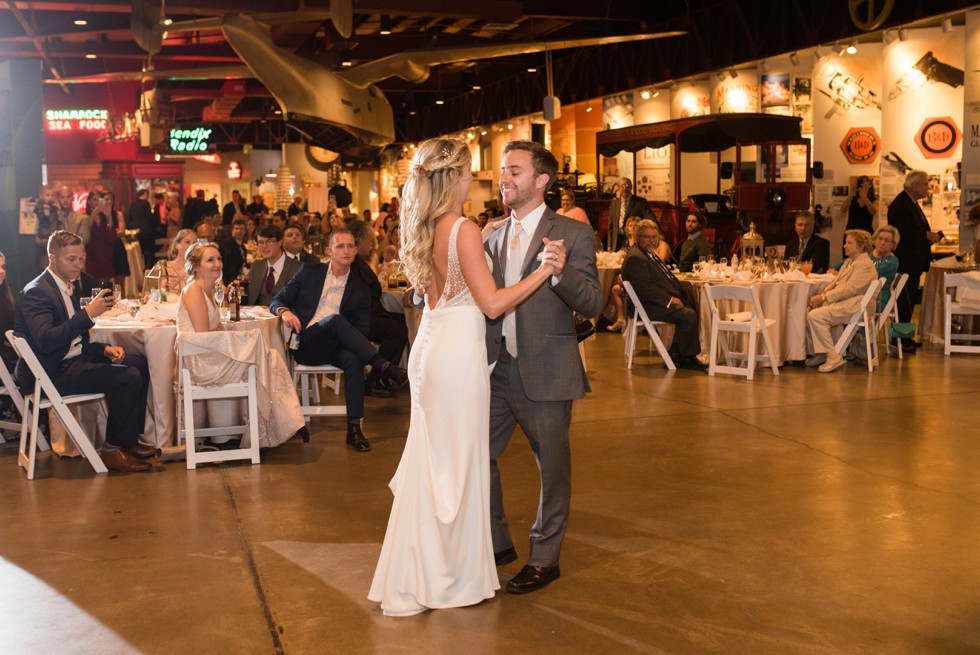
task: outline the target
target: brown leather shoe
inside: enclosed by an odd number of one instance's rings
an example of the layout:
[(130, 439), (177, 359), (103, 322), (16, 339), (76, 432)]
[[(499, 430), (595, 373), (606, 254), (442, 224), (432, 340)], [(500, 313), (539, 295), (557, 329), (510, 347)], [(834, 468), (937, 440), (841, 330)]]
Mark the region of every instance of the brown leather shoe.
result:
[(142, 444), (137, 444), (136, 446), (130, 447), (124, 447), (121, 449), (129, 455), (138, 459), (147, 459), (153, 457), (156, 453), (156, 448), (154, 447)]
[(142, 461), (125, 452), (122, 448), (110, 452), (101, 454), (101, 458), (106, 467), (111, 470), (126, 473), (131, 472), (146, 471), (152, 468), (148, 462)]

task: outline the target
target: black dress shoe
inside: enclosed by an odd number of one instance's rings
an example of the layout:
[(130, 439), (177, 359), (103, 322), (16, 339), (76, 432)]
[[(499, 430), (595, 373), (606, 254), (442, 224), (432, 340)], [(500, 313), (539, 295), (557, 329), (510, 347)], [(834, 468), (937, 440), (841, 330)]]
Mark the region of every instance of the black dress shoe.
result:
[(703, 364), (696, 359), (696, 357), (684, 357), (675, 360), (676, 367), (681, 369), (688, 370), (699, 371), (703, 372), (708, 370), (708, 366)]
[(293, 438), (297, 437), (301, 438), (304, 443), (309, 443), (310, 439), (310, 434), (308, 429), (305, 425), (299, 429), (293, 436)]
[(365, 391), (366, 394), (372, 397), (385, 398), (390, 398), (394, 396), (394, 392), (388, 388), (380, 377), (376, 377), (367, 381)]
[(558, 565), (551, 567), (542, 567), (530, 565), (525, 565), (519, 573), (506, 584), (506, 592), (513, 594), (520, 594), (532, 592), (545, 587), (552, 582), (560, 577), (560, 570)]
[(494, 553), (496, 567), (502, 566), (514, 561), (517, 559), (517, 554), (514, 547), (510, 547), (510, 548)]
[(371, 450), (372, 448), (370, 444), (364, 436), (359, 425), (355, 424), (349, 424), (347, 434), (347, 445), (359, 452), (366, 452)]
[(402, 387), (408, 382), (408, 378), (406, 370), (396, 366), (388, 364), (382, 369), (381, 378), (386, 388), (392, 390), (396, 390)]

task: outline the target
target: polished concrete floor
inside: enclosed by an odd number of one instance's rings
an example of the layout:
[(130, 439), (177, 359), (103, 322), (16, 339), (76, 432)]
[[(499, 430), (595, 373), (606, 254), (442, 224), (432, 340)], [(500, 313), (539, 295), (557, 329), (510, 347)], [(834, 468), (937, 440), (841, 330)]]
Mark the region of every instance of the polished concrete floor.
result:
[[(15, 445), (0, 446), (0, 652), (7, 653), (927, 653), (980, 653), (980, 433), (978, 422), (980, 356), (944, 357), (936, 347), (902, 360), (887, 358), (873, 375), (854, 363), (830, 375), (786, 366), (777, 377), (762, 371), (754, 382), (679, 370), (669, 375), (657, 359), (643, 352), (628, 373), (619, 335), (603, 334), (588, 343), (589, 374), (595, 392), (575, 406), (572, 428), (574, 493), (570, 527), (561, 562), (563, 578), (544, 590), (521, 597), (504, 594), (473, 608), (434, 611), (411, 619), (387, 619), (365, 598), (391, 506), (387, 483), (398, 462), (408, 421), (408, 393), (392, 400), (369, 399), (367, 429), (375, 450), (364, 455), (345, 448), (341, 423), (318, 418), (311, 444), (291, 443), (264, 453), (261, 466), (234, 464), (188, 472), (182, 463), (159, 464), (151, 474), (94, 476), (84, 462), (43, 456), (38, 479), (29, 482), (17, 467)], [(538, 490), (534, 462), (524, 439), (515, 438), (501, 462), (508, 508), (520, 555), (527, 556), (525, 534), (534, 517)], [(521, 559), (499, 570), (502, 583), (519, 569)]]

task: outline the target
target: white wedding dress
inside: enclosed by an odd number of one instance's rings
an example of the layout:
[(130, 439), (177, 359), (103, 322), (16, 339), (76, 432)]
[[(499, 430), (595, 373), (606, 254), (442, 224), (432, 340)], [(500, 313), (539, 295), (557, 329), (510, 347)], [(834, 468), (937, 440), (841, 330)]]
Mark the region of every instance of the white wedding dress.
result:
[(489, 378), (485, 341), (485, 317), (476, 305), (463, 278), (456, 250), (456, 239), (461, 222), (468, 219), (458, 218), (450, 234), (447, 279), (437, 306), (425, 309), (409, 362), (412, 407), (410, 427), (401, 461), (389, 485), (394, 499), (383, 546), (368, 598), (379, 603), (386, 616), (408, 616), (428, 609), (468, 606), (492, 597), (499, 584), (493, 554), (489, 518)]
[[(263, 448), (278, 446), (286, 441), (306, 424), (301, 405), (286, 363), (278, 351), (270, 349), (267, 342), (258, 329), (239, 331), (219, 331), (220, 319), (218, 309), (205, 293), (208, 312), (209, 332), (196, 333), (184, 304), (182, 291), (177, 310), (178, 345), (181, 339), (193, 340), (195, 344), (213, 351), (186, 358), (185, 363), (195, 384), (206, 385), (245, 381), (250, 364), (256, 366), (258, 425), (259, 445)], [(208, 401), (207, 413), (213, 413), (224, 424), (226, 412), (217, 404), (236, 401)], [(203, 417), (195, 404), (195, 425)], [(242, 444), (243, 448), (249, 446), (247, 435)], [(232, 422), (239, 422), (236, 415)]]

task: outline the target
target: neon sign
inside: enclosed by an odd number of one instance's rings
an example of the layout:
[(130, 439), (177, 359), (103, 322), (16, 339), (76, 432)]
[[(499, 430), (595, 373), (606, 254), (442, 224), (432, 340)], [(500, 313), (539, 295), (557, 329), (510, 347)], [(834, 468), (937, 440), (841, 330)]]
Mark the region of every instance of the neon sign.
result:
[(191, 129), (181, 129), (179, 128), (171, 129), (169, 133), (169, 147), (172, 152), (176, 152), (199, 153), (207, 151), (210, 145), (210, 140), (213, 130), (210, 128), (199, 127)]
[(45, 117), (47, 131), (60, 133), (77, 132), (95, 132), (106, 131), (109, 125), (108, 116), (108, 110), (102, 109), (69, 109), (65, 110), (45, 110)]

